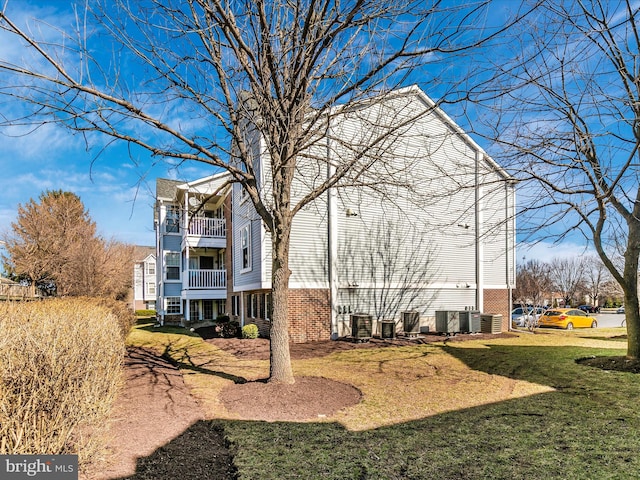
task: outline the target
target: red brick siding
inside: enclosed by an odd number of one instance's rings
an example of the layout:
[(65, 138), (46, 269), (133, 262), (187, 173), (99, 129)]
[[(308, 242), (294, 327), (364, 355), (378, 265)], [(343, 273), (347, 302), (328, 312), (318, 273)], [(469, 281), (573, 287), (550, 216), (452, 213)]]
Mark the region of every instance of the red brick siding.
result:
[(291, 289), (289, 292), (289, 334), (291, 343), (303, 343), (330, 339), (331, 333), (330, 328), (330, 298), (328, 289)]
[(484, 303), (482, 311), (483, 313), (494, 314), (502, 314), (502, 331), (504, 332), (508, 331), (510, 319), (509, 300), (509, 291), (506, 289), (484, 289)]

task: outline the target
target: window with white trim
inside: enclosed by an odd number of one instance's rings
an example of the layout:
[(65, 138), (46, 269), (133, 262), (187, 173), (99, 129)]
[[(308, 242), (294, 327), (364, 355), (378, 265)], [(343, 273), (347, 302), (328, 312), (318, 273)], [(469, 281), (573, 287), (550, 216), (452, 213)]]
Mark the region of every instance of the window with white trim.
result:
[(152, 283), (150, 282), (146, 284), (146, 292), (147, 296), (154, 296), (156, 293), (156, 287), (155, 283)]
[(167, 205), (166, 208), (165, 229), (165, 233), (179, 233), (180, 215), (180, 205)]
[(146, 274), (152, 276), (150, 275), (155, 275), (155, 261), (153, 262), (147, 262), (145, 266), (146, 270)]
[(180, 253), (174, 252), (165, 252), (165, 270), (166, 280), (180, 280)]
[(265, 314), (266, 298), (266, 294), (263, 293), (258, 295), (258, 310), (257, 317), (264, 319), (266, 318)]
[(256, 318), (259, 316), (258, 309), (258, 304), (259, 294), (252, 294), (251, 297), (251, 318)]
[(270, 320), (272, 316), (272, 293), (269, 293), (265, 294), (265, 320)]
[(237, 316), (241, 315), (240, 314), (240, 297), (237, 295), (233, 295), (231, 298), (231, 305), (232, 315)]
[(251, 223), (242, 228), (240, 233), (241, 241), (241, 269), (244, 271), (251, 270), (252, 267), (251, 262)]
[(165, 297), (166, 311), (167, 314), (181, 314), (181, 297)]

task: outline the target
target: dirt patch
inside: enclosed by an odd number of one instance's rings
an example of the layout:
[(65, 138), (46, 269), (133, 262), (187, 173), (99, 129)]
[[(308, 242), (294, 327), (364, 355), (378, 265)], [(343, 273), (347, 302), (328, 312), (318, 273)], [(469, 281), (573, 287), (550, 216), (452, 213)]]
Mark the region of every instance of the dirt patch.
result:
[(636, 359), (631, 359), (624, 356), (611, 356), (607, 357), (587, 357), (576, 360), (576, 363), (592, 367), (599, 368), (603, 370), (625, 372), (637, 374), (640, 373), (640, 360)]
[(290, 385), (271, 383), (260, 381), (230, 385), (221, 391), (221, 399), (228, 411), (237, 413), (245, 419), (268, 421), (294, 421), (317, 420), (327, 417), (346, 407), (359, 403), (362, 397), (361, 392), (353, 386), (325, 378), (319, 377), (297, 377), (295, 384)]

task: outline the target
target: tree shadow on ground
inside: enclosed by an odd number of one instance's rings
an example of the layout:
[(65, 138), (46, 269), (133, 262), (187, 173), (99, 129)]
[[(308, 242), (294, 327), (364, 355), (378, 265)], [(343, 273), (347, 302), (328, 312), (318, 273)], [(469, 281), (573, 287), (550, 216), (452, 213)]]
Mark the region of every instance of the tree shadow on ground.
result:
[(222, 427), (211, 422), (198, 421), (173, 440), (159, 448), (150, 455), (137, 460), (136, 472), (133, 476), (121, 477), (132, 480), (201, 480), (205, 479), (228, 480), (234, 480), (238, 477), (233, 462), (233, 458), (227, 445)]

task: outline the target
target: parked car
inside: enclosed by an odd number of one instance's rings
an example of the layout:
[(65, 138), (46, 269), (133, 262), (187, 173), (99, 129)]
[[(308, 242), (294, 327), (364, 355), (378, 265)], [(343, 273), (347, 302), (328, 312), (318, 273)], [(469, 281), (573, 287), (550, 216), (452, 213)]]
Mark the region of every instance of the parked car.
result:
[(600, 312), (600, 308), (599, 306), (585, 305), (581, 305), (577, 308), (587, 313), (598, 313)]
[(620, 314), (624, 314), (625, 312), (625, 308), (626, 307), (622, 306), (617, 309), (616, 313)]
[(518, 307), (513, 310), (511, 314), (512, 324), (514, 326), (523, 327), (527, 326), (527, 321), (533, 319), (538, 320), (540, 316), (544, 313), (544, 309), (540, 307)]
[(539, 327), (556, 327), (571, 330), (574, 328), (597, 328), (597, 321), (595, 317), (589, 316), (583, 311), (579, 309), (563, 308), (559, 309), (551, 309), (539, 318)]

